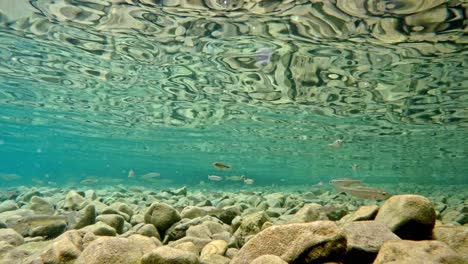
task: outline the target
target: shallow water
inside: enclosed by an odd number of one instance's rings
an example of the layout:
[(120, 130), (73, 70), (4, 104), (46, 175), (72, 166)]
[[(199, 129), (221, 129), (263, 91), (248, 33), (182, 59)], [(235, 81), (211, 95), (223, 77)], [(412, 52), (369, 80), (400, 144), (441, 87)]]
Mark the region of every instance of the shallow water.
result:
[[(453, 185), (468, 183), (468, 169), (466, 139), (468, 135), (468, 99), (466, 15), (468, 6), (462, 1), (343, 1), (241, 1), (189, 0), (171, 1), (142, 0), (128, 1), (95, 0), (77, 1), (27, 0), (5, 1), (0, 1), (0, 186), (80, 186), (83, 179), (93, 179), (92, 187), (104, 187), (118, 184), (152, 187), (188, 185), (195, 188), (203, 181), (207, 187), (249, 189), (258, 186), (310, 185), (344, 177), (361, 179), (370, 184), (424, 183)], [(207, 175), (224, 176), (243, 175), (256, 181), (252, 186), (229, 182), (209, 183)], [(217, 171), (212, 162), (222, 162), (232, 166), (230, 170)], [(142, 175), (157, 171), (161, 176), (154, 180), (143, 180)], [(340, 148), (328, 147), (338, 138), (345, 142)], [(131, 169), (136, 173), (134, 178), (126, 177)]]

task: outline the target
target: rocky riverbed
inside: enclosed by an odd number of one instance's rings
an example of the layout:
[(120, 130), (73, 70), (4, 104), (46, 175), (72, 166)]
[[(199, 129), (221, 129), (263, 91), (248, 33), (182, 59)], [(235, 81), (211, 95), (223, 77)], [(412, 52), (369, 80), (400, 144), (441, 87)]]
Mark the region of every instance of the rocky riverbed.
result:
[(140, 187), (119, 186), (91, 189), (83, 188), (20, 187), (0, 190), (0, 263), (73, 263), (77, 264), (136, 263), (146, 264), (155, 263), (234, 263), (413, 263), (468, 263), (468, 200), (464, 186), (417, 186), (403, 185), (393, 190), (401, 193), (381, 202), (358, 199), (329, 189), (287, 188), (280, 189), (271, 187), (256, 188), (240, 191), (182, 188), (151, 190)]

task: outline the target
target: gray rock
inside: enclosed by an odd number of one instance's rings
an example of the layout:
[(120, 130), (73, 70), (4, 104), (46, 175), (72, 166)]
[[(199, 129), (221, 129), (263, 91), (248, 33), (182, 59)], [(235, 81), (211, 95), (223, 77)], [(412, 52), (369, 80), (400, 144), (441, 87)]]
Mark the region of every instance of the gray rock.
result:
[(180, 244), (188, 242), (190, 242), (194, 244), (196, 248), (196, 251), (201, 252), (201, 251), (204, 247), (205, 246), (213, 240), (206, 238), (202, 238), (187, 236), (184, 237), (178, 240), (169, 242), (169, 245), (175, 247)]
[(313, 204), (306, 204), (297, 212), (295, 214), (289, 222), (294, 223), (305, 223), (320, 220), (318, 219), (326, 220), (328, 219), (323, 219), (326, 216), (321, 216), (321, 211), (323, 207), (319, 204), (317, 204), (311, 203)]
[(4, 229), (0, 229), (0, 241), (4, 241), (14, 246), (18, 246), (24, 243), (24, 238), (17, 232), (14, 229), (8, 228)]
[(124, 222), (124, 218), (120, 215), (116, 214), (104, 214), (96, 217), (96, 221), (100, 221), (105, 223), (114, 228), (118, 234), (121, 234), (123, 231)]
[(419, 195), (396, 195), (389, 198), (381, 207), (375, 219), (376, 222), (384, 224), (386, 226), (402, 239), (419, 240), (430, 239), (432, 235), (432, 230), (434, 226), (436, 218), (435, 210), (428, 199)]
[(117, 233), (115, 229), (107, 224), (99, 221), (99, 222), (96, 223), (92, 225), (89, 225), (79, 230), (83, 230), (89, 232), (90, 232), (98, 236), (115, 236)]
[(337, 227), (336, 224), (330, 221), (316, 221), (309, 223), (289, 224), (273, 226), (262, 231), (249, 240), (240, 250), (236, 256), (232, 259), (231, 264), (248, 264), (258, 257), (264, 255), (269, 254), (278, 256), (285, 261), (289, 263), (320, 263), (337, 260), (343, 257), (346, 251), (346, 238), (342, 230)]
[(198, 257), (193, 253), (174, 248), (167, 246), (161, 246), (144, 255), (141, 259), (141, 264), (196, 264), (200, 263)]
[(86, 192), (85, 190), (85, 194), (84, 198), (90, 201), (93, 201), (97, 199), (97, 196), (94, 190), (87, 190)]
[(116, 237), (100, 237), (90, 243), (83, 251), (73, 264), (112, 264), (116, 263), (123, 264), (131, 264), (140, 263), (140, 260), (144, 254), (148, 253), (162, 245), (157, 243), (153, 239), (139, 235), (133, 235), (128, 238)]
[(67, 193), (63, 206), (64, 209), (73, 210), (80, 210), (84, 208), (84, 207), (88, 205), (88, 201), (85, 198), (75, 191), (72, 190)]
[(247, 236), (254, 235), (261, 231), (262, 226), (265, 222), (269, 220), (267, 216), (264, 211), (262, 211), (244, 217), (238, 229), (235, 231), (234, 236), (236, 237), (239, 244), (241, 247), (246, 242), (245, 239)]
[(444, 243), (439, 241), (417, 241), (401, 240), (399, 241), (388, 241), (383, 244), (373, 264), (401, 263), (422, 264), (434, 264), (438, 263), (453, 264), (461, 264), (465, 263), (461, 257)]
[(74, 229), (79, 229), (84, 227), (90, 225), (94, 224), (96, 221), (96, 213), (95, 206), (91, 204), (90, 204), (80, 211), (82, 214), (80, 219), (71, 227)]
[(42, 198), (37, 196), (33, 196), (30, 201), (28, 205), (28, 208), (32, 210), (37, 214), (52, 215), (54, 214), (55, 210), (54, 206), (46, 200)]
[(349, 221), (360, 221), (373, 220), (377, 214), (379, 207), (376, 205), (365, 205), (367, 206), (362, 206), (358, 208), (359, 209), (355, 211), (348, 220)]
[(130, 217), (132, 217), (134, 213), (133, 209), (127, 204), (125, 203), (119, 202), (115, 202), (117, 203), (113, 203), (110, 207), (118, 211), (126, 214)]
[(372, 263), (376, 256), (380, 248), (385, 241), (392, 240), (401, 240), (398, 236), (392, 233), (390, 229), (382, 224), (372, 221), (359, 221), (347, 223), (343, 226), (347, 239), (347, 246), (346, 263)]
[(171, 206), (167, 204), (159, 202), (155, 202), (150, 206), (146, 212), (144, 217), (145, 223), (149, 223), (154, 225), (160, 233), (165, 233), (168, 228), (173, 224), (181, 220), (179, 213)]
[(251, 264), (286, 264), (288, 263), (276, 255), (272, 255), (266, 254), (268, 255), (263, 255), (258, 257), (251, 262)]
[(30, 237), (40, 236), (48, 238), (53, 238), (58, 236), (63, 233), (66, 229), (68, 224), (64, 221), (56, 221), (49, 224), (36, 226), (36, 227), (30, 229), (29, 236), (32, 236)]
[(17, 210), (18, 208), (18, 206), (16, 202), (12, 200), (7, 200), (0, 203), (0, 213), (2, 213), (8, 211)]
[(241, 210), (240, 206), (236, 205), (231, 205), (233, 206), (228, 206), (223, 208), (223, 209), (219, 215), (218, 218), (225, 223), (229, 225), (231, 224), (233, 219), (237, 216), (240, 216), (241, 212)]
[(225, 256), (231, 259), (239, 252), (239, 249), (235, 248), (228, 248), (226, 251)]
[(159, 240), (161, 240), (159, 233), (154, 225), (141, 223), (137, 226), (134, 227), (135, 233), (149, 237), (155, 237)]
[(197, 217), (201, 217), (207, 215), (207, 212), (200, 207), (194, 206), (187, 206), (182, 210), (180, 214), (181, 218), (186, 218), (193, 219)]
[(433, 236), (435, 240), (441, 241), (445, 243), (452, 248), (452, 249), (463, 257), (466, 263), (468, 263), (468, 227), (464, 226), (438, 226), (437, 224), (433, 231)]

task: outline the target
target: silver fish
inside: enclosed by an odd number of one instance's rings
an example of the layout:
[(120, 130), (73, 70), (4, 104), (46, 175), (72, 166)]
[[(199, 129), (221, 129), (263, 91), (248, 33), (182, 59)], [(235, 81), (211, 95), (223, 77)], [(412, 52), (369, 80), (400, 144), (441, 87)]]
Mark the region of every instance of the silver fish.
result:
[(390, 197), (391, 195), (383, 190), (371, 187), (355, 186), (357, 187), (340, 187), (339, 190), (347, 193), (353, 196), (364, 199), (383, 200), (384, 200)]

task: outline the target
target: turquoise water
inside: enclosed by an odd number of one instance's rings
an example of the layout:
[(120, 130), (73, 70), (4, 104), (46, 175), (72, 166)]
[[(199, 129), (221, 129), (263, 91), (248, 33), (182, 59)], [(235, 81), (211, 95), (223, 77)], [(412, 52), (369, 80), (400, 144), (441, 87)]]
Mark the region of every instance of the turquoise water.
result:
[[(149, 1), (72, 1), (0, 1), (0, 187), (25, 186), (74, 186), (87, 179), (98, 180), (90, 186), (137, 185), (151, 187), (207, 184), (245, 188), (244, 184), (223, 181), (219, 183), (208, 182), (207, 175), (232, 176), (244, 175), (256, 181), (251, 187), (270, 185), (309, 185), (344, 177), (364, 179), (366, 183), (407, 183), (466, 184), (468, 180), (468, 99), (466, 15), (467, 5), (461, 1), (300, 1)], [(211, 165), (215, 161), (233, 166), (230, 170), (218, 170)], [(161, 173), (158, 179), (146, 180), (141, 177), (150, 172)], [(344, 143), (339, 149), (327, 146), (340, 138)], [(135, 177), (127, 178), (129, 170), (134, 170)]]

